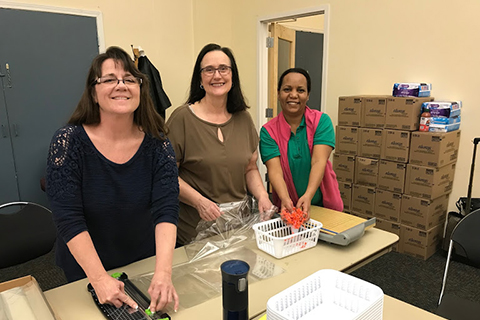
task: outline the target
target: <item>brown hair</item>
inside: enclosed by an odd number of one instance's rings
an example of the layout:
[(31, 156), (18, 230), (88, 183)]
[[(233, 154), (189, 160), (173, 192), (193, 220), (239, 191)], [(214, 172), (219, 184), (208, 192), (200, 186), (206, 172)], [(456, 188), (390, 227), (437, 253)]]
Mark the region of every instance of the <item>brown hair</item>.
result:
[(227, 104), (227, 111), (232, 114), (239, 111), (243, 111), (249, 108), (245, 100), (241, 87), (238, 69), (233, 53), (228, 47), (222, 47), (217, 44), (211, 43), (204, 46), (198, 55), (194, 68), (190, 87), (190, 91), (187, 103), (192, 104), (202, 99), (206, 94), (205, 90), (200, 86), (201, 82), (201, 63), (206, 54), (212, 51), (221, 51), (226, 54), (229, 59), (230, 59), (232, 71), (232, 87), (228, 93)]
[(79, 102), (68, 122), (73, 125), (92, 124), (96, 124), (100, 123), (100, 114), (99, 107), (95, 99), (95, 91), (96, 79), (102, 76), (102, 65), (108, 59), (112, 59), (117, 63), (122, 64), (125, 71), (130, 73), (135, 77), (142, 79), (142, 83), (140, 89), (140, 103), (138, 107), (134, 112), (134, 123), (140, 127), (144, 132), (161, 140), (163, 140), (168, 131), (163, 118), (156, 112), (149, 90), (149, 78), (139, 71), (135, 66), (129, 55), (123, 49), (113, 46), (108, 48), (106, 52), (98, 55), (93, 61), (89, 70), (85, 85), (85, 89)]

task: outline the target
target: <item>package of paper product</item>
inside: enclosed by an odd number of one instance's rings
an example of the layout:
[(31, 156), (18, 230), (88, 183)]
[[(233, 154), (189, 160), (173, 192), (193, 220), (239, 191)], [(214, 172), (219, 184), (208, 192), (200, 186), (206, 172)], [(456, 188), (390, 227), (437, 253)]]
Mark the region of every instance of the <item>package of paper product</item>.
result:
[(451, 118), (460, 116), (461, 113), (462, 103), (461, 101), (433, 101), (431, 102), (424, 102), (422, 105), (422, 113), (426, 109), (428, 109), (432, 117), (440, 117)]
[(429, 97), (431, 92), (432, 86), (430, 83), (395, 83), (393, 87), (393, 91), (392, 95), (395, 97)]
[(431, 117), (430, 120), (430, 124), (439, 124), (444, 125), (460, 123), (461, 121), (461, 116), (458, 116), (454, 117), (449, 117), (451, 118), (443, 117)]
[(430, 124), (429, 128), (429, 132), (448, 132), (452, 131), (457, 130), (460, 128), (460, 122), (456, 122), (458, 123), (450, 124)]

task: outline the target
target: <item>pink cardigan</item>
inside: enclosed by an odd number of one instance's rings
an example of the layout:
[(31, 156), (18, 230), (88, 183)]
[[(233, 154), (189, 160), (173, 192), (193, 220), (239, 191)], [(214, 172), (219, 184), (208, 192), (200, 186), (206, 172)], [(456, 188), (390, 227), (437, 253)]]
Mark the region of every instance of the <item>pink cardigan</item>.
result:
[[(294, 185), (288, 161), (288, 144), (291, 134), (291, 127), (286, 121), (282, 111), (279, 115), (268, 122), (263, 126), (278, 145), (280, 153), (280, 160), (284, 178), (288, 192), (295, 206), (299, 199)], [(331, 162), (327, 159), (324, 175), (320, 187), (323, 198), (323, 207), (339, 211), (343, 211), (343, 202), (341, 197), (335, 172), (333, 170)], [(305, 113), (305, 117), (307, 133), (307, 139), (311, 155), (313, 151), (313, 142), (316, 129), (319, 123), (322, 112), (306, 107)], [(273, 191), (273, 199), (275, 204), (280, 208), (281, 201), (274, 189)]]

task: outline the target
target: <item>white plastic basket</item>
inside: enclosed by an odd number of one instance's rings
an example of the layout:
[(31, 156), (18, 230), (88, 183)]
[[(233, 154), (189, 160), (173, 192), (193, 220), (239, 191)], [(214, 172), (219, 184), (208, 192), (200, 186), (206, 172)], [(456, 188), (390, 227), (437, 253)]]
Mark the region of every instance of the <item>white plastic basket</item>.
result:
[(370, 283), (339, 271), (326, 269), (317, 272), (293, 285), (269, 299), (267, 303), (267, 320), (300, 320), (321, 319), (352, 320), (381, 320), (383, 316), (383, 299), (384, 295), (382, 289)]
[(259, 249), (277, 258), (282, 258), (301, 251), (314, 247), (317, 243), (320, 230), (323, 224), (312, 219), (304, 223), (296, 233), (292, 233), (292, 228), (284, 223), (281, 218), (277, 218), (271, 220), (255, 224), (253, 227), (255, 233), (257, 245)]

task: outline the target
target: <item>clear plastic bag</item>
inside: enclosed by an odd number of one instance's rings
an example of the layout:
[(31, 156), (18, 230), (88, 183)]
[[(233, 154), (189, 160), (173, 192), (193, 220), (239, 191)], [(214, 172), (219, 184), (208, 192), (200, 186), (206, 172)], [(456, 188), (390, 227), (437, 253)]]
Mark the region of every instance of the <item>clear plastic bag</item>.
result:
[[(276, 276), (284, 272), (284, 269), (277, 265), (272, 261), (262, 257), (251, 250), (242, 246), (232, 246), (228, 248), (219, 250), (205, 258), (174, 266), (172, 270), (172, 281), (180, 300), (180, 309), (190, 308), (220, 295), (222, 291), (222, 282), (220, 266), (223, 262), (234, 259), (242, 260), (248, 263), (250, 267), (250, 271), (248, 277), (249, 284)], [(130, 278), (131, 280), (142, 292), (147, 294), (153, 275), (153, 273), (149, 273)], [(170, 305), (163, 311), (171, 314)]]
[(209, 221), (201, 220), (196, 227), (197, 235), (195, 239), (188, 245), (185, 248), (188, 257), (191, 262), (202, 258), (220, 249), (224, 249), (243, 241), (254, 238), (254, 234), (251, 227), (258, 222), (270, 219), (277, 210), (277, 207), (273, 206), (266, 212), (259, 213), (257, 200), (250, 196), (246, 196), (242, 201), (220, 204), (219, 207), (222, 215), (214, 221)]
[[(198, 235), (191, 243), (183, 247), (189, 261), (173, 267), (172, 272), (172, 280), (180, 300), (180, 309), (189, 308), (209, 300), (221, 294), (222, 284), (220, 266), (225, 261), (235, 259), (243, 260), (249, 264), (250, 270), (248, 281), (252, 283), (275, 276), (285, 271), (273, 262), (258, 255), (253, 251), (244, 247), (244, 240), (253, 240), (255, 236), (252, 226), (261, 221), (270, 219), (277, 210), (275, 206), (263, 214), (259, 213), (257, 201), (248, 195), (242, 201), (222, 204), (218, 205), (223, 215), (214, 221), (201, 221), (197, 226)], [(147, 293), (154, 273), (147, 273), (130, 279), (142, 292)], [(172, 311), (167, 308), (166, 312)]]

